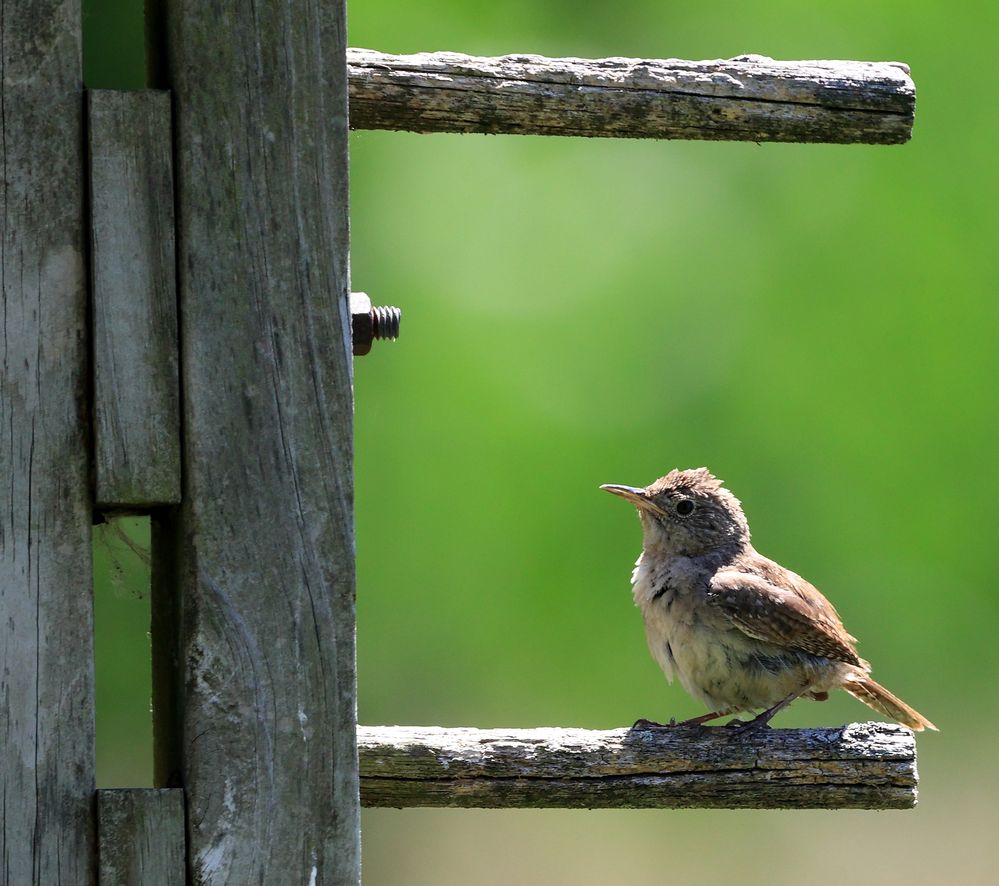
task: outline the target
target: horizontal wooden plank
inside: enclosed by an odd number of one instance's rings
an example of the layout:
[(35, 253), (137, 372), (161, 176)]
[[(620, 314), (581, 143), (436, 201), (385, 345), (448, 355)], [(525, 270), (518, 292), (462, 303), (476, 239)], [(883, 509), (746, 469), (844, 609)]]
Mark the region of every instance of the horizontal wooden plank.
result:
[(142, 509), (181, 501), (178, 363), (170, 98), (167, 92), (101, 90), (88, 92), (89, 124), (94, 345), (95, 449), (96, 504), (100, 510)]
[(907, 66), (899, 62), (813, 61), (779, 61), (752, 54), (726, 60), (695, 61), (617, 58), (587, 59), (517, 55), (483, 58), (448, 52), (394, 55), (356, 48), (347, 50), (351, 125), (354, 129), (387, 129), (429, 132), (495, 133), (670, 139), (896, 144), (910, 139), (915, 107), (915, 88)]
[(859, 723), (835, 729), (769, 729), (739, 735), (724, 727), (689, 727), (595, 731), (576, 729), (487, 729), (420, 727), (358, 727), (362, 806), (537, 807), (601, 808), (605, 807), (818, 808), (902, 809), (915, 806), (917, 782), (915, 740), (910, 730), (893, 724)]
[(99, 886), (184, 886), (186, 881), (184, 795), (183, 789), (106, 789), (97, 791), (99, 846)]

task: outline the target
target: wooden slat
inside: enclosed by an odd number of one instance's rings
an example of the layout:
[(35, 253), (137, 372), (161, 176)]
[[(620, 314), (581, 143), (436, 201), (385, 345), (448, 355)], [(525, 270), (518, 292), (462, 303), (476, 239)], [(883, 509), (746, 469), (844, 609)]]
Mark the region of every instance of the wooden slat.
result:
[(587, 59), (519, 55), (485, 58), (447, 52), (395, 55), (354, 48), (348, 50), (351, 128), (359, 129), (389, 129), (427, 132), (498, 133), (634, 138), (895, 144), (911, 138), (915, 104), (915, 88), (905, 64), (844, 61), (778, 61), (754, 54), (726, 60), (697, 61), (623, 58)]
[(0, 19), (0, 405), (0, 659), (0, 881), (11, 884), (91, 884), (93, 880), (94, 697), (92, 647), (91, 564), (88, 432), (83, 127), (79, 2), (75, 0), (4, 0)]
[(883, 723), (861, 723), (834, 729), (771, 729), (740, 735), (725, 727), (595, 731), (576, 729), (453, 729), (406, 727), (358, 727), (362, 802), (365, 806), (540, 807), (603, 808), (607, 807), (820, 808), (902, 809), (915, 806), (917, 780), (914, 736), (907, 728)]
[(96, 503), (99, 509), (140, 509), (179, 502), (181, 493), (173, 197), (169, 94), (160, 91), (121, 92), (101, 90), (88, 92), (91, 200), (94, 361)]
[(344, 1), (266, 0), (249, 9), (242, 0), (179, 0), (165, 5), (165, 79), (174, 94), (183, 433), (184, 499), (176, 513), (154, 521), (155, 738), (159, 782), (186, 788), (190, 876), (198, 884), (355, 883), (359, 876), (359, 809), (355, 736), (354, 602), (351, 351), (349, 306), (345, 30)]
[(182, 886), (186, 883), (184, 802), (183, 791), (179, 789), (115, 789), (98, 791), (97, 797), (99, 849), (99, 886)]

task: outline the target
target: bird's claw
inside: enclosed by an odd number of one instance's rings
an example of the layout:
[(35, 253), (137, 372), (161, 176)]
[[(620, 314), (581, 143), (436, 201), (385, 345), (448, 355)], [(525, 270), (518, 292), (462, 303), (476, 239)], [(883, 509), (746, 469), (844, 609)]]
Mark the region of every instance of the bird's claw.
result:
[(637, 719), (631, 728), (635, 730), (641, 730), (663, 728), (669, 728), (677, 725), (675, 718), (671, 718), (669, 723), (660, 723), (643, 718)]
[(768, 721), (758, 718), (753, 719), (746, 721), (735, 719), (726, 724), (726, 728), (731, 728), (734, 734), (740, 735), (752, 732), (767, 730), (771, 728)]

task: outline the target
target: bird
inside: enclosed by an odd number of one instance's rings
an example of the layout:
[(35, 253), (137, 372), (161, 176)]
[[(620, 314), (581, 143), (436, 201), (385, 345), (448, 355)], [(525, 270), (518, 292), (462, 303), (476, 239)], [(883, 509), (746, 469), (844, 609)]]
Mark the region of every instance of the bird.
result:
[(750, 720), (735, 719), (729, 724), (741, 732), (765, 726), (779, 712), (801, 696), (824, 702), (832, 690), (840, 687), (877, 712), (916, 731), (938, 727), (871, 677), (871, 665), (856, 653), (856, 638), (848, 633), (834, 607), (818, 589), (797, 574), (757, 552), (751, 543), (749, 526), (740, 502), (706, 467), (671, 471), (644, 488), (609, 483), (599, 488), (625, 499), (637, 507), (643, 534), (643, 549), (632, 574), (633, 598), (643, 617), (649, 650), (671, 684), (675, 676), (687, 692), (706, 706), (710, 712), (681, 722), (660, 723), (639, 719), (635, 727), (698, 726), (731, 715), (759, 712)]

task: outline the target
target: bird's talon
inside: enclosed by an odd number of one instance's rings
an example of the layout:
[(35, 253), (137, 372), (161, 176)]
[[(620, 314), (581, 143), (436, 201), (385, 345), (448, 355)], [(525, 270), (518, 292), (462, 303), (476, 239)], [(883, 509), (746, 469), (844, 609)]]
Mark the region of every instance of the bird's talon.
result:
[[(643, 718), (637, 719), (631, 728), (634, 730), (643, 730), (659, 728), (666, 728), (667, 724), (663, 724)], [(671, 722), (669, 725), (676, 725)]]
[(759, 717), (746, 721), (734, 721), (725, 725), (734, 727), (733, 732), (739, 735), (745, 734), (751, 732), (760, 732), (771, 729), (768, 719), (762, 719)]

